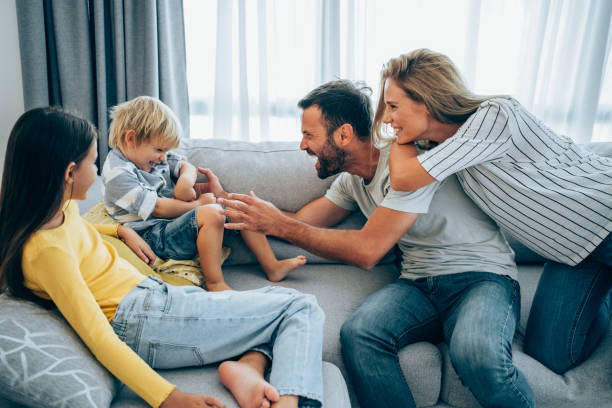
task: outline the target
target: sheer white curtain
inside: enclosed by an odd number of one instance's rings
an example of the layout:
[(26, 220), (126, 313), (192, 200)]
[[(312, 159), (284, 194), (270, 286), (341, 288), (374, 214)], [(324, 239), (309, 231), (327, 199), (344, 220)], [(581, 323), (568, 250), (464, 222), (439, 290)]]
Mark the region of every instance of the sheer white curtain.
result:
[(612, 141), (612, 0), (228, 0), (184, 0), (188, 73), (191, 113), (191, 137), (218, 137), (258, 141), (267, 140), (296, 140), (300, 138), (297, 101), (317, 85), (335, 78), (362, 80), (374, 90), (373, 103), (378, 93), (380, 68), (388, 59), (416, 48), (426, 47), (447, 54), (457, 64), (471, 89), (480, 94), (511, 94), (555, 130), (579, 142)]

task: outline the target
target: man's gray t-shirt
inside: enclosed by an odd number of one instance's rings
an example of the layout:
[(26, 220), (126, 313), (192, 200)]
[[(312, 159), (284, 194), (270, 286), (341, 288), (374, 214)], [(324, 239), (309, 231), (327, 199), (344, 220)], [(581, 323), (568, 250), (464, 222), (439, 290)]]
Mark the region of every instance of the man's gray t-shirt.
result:
[(402, 277), (412, 279), (428, 276), (473, 271), (488, 272), (509, 275), (516, 279), (517, 273), (513, 252), (501, 234), (496, 224), (465, 195), (454, 175), (441, 182), (437, 181), (427, 186), (412, 192), (394, 191), (390, 185), (388, 164), (389, 148), (381, 150), (377, 170), (372, 180), (366, 184), (363, 178), (345, 173), (340, 174), (329, 188), (325, 197), (338, 206), (351, 211), (359, 208), (367, 218), (380, 206), (399, 211), (419, 214), (415, 222), (399, 241), (398, 245), (403, 254), (402, 265)]

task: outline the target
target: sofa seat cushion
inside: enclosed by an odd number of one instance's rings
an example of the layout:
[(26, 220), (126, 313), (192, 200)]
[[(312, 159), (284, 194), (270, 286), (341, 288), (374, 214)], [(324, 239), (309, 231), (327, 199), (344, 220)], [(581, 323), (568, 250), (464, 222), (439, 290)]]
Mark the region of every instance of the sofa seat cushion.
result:
[(0, 297), (0, 396), (30, 407), (100, 408), (108, 407), (115, 394), (116, 386), (114, 378), (91, 354), (86, 347), (58, 313), (50, 311), (30, 302), (14, 299), (3, 293)]
[[(173, 370), (160, 370), (159, 373), (170, 382), (177, 385), (182, 391), (194, 393), (205, 393), (218, 397), (225, 403), (227, 408), (239, 408), (231, 393), (220, 383), (217, 373), (217, 365), (211, 365), (200, 368), (189, 368)], [(323, 362), (323, 373), (324, 395), (323, 408), (351, 408), (345, 381), (337, 367), (331, 363)], [(113, 401), (111, 408), (144, 408), (149, 406), (129, 388), (123, 387)]]
[(400, 364), (405, 378), (411, 390), (415, 402), (418, 407), (430, 406), (435, 405), (438, 401), (440, 396), (442, 381), (442, 372), (443, 364), (440, 349), (431, 343), (425, 342), (419, 342), (407, 346), (400, 350), (399, 355)]

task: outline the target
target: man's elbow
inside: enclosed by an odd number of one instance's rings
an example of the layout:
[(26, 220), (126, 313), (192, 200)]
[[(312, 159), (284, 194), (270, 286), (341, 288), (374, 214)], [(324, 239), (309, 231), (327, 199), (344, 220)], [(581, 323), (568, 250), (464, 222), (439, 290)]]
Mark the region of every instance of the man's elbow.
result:
[(363, 269), (368, 270), (372, 269), (378, 263), (382, 256), (375, 251), (366, 249), (361, 252), (358, 257), (356, 264), (359, 267)]

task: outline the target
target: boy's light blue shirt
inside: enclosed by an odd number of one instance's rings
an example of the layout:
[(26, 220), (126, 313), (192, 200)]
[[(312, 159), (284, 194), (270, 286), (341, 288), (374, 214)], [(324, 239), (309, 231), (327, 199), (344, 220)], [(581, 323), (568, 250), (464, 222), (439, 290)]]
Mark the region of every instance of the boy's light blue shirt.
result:
[(184, 157), (172, 152), (168, 152), (164, 163), (159, 163), (149, 172), (139, 169), (135, 164), (125, 157), (119, 149), (112, 149), (107, 157), (102, 170), (104, 203), (108, 212), (115, 220), (132, 228), (137, 231), (143, 231), (163, 220), (152, 216), (158, 197), (173, 198), (175, 185), (180, 173), (181, 163)]

